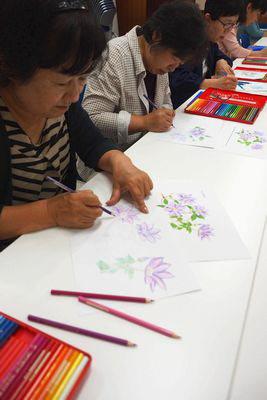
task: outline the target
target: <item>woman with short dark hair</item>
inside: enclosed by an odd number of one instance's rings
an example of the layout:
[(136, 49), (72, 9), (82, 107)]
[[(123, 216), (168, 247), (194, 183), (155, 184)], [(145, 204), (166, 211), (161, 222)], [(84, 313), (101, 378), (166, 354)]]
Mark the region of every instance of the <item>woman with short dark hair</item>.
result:
[(100, 201), (90, 190), (77, 193), (64, 193), (46, 177), (50, 176), (74, 190), (76, 185), (76, 153), (90, 167), (104, 170), (111, 173), (114, 181), (114, 189), (108, 205), (114, 204), (119, 200), (121, 192), (129, 190), (140, 211), (147, 212), (144, 200), (152, 188), (152, 183), (148, 175), (135, 167), (128, 158), (111, 142), (102, 136), (77, 101), (90, 71), (105, 48), (105, 40), (101, 29), (97, 24), (87, 0), (1, 0), (0, 5), (0, 212), (0, 248), (5, 246), (8, 240), (25, 233), (56, 226), (79, 228), (91, 227), (96, 219), (101, 215)]
[[(161, 132), (166, 131), (171, 127), (174, 115), (169, 86), (168, 73), (176, 69), (180, 64), (193, 59), (201, 59), (205, 53), (207, 45), (207, 39), (204, 22), (197, 6), (189, 1), (177, 0), (161, 5), (142, 27), (136, 26), (124, 36), (111, 40), (108, 45), (108, 50), (89, 77), (83, 105), (96, 125), (106, 137), (112, 138), (122, 149), (126, 149), (140, 138), (147, 131)], [(155, 108), (150, 101), (154, 102)]]

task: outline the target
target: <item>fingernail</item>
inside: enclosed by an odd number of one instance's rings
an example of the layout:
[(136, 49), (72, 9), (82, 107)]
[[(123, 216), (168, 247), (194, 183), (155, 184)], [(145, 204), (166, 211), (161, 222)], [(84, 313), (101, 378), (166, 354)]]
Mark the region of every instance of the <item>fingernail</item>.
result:
[(147, 207), (145, 205), (142, 209), (143, 212), (145, 213), (149, 213), (149, 211)]

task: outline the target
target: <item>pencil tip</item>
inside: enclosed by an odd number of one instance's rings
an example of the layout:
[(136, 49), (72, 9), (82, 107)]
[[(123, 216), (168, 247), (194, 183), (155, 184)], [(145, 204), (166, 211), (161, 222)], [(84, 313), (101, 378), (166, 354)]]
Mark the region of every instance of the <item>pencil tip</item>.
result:
[(127, 345), (130, 347), (137, 347), (137, 344), (133, 343), (129, 341), (128, 341)]
[(172, 337), (176, 339), (181, 339), (183, 338), (175, 333), (173, 333)]
[(154, 302), (154, 299), (146, 299), (146, 301), (144, 302), (149, 303)]

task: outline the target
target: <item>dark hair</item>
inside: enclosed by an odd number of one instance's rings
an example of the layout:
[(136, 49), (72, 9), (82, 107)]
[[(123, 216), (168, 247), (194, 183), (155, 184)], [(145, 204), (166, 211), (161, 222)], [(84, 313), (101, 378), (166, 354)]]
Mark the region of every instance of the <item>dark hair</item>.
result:
[[(56, 69), (65, 74), (74, 75), (86, 73), (99, 58), (106, 46), (105, 36), (101, 28), (98, 24), (88, 1), (77, 0), (74, 4), (76, 4), (76, 9), (60, 9), (60, 5), (72, 3), (57, 0), (0, 0), (0, 86), (5, 86), (9, 84), (11, 78), (24, 82), (32, 77), (38, 68)], [(82, 4), (86, 4), (86, 9), (82, 9)]]
[[(198, 7), (191, 2), (184, 0), (178, 0), (164, 4), (157, 9), (154, 13), (145, 23), (142, 27), (142, 31), (145, 39), (151, 45), (152, 49), (158, 47), (173, 50), (175, 56), (184, 61), (189, 61), (202, 59), (206, 55), (208, 40), (204, 21)], [(155, 44), (152, 38), (155, 31), (159, 39)]]
[(267, 0), (243, 0), (243, 9), (241, 14), (240, 15), (239, 21), (240, 23), (244, 23), (246, 22), (247, 14), (247, 6), (250, 4), (253, 10), (257, 10), (262, 14), (264, 14), (267, 10)]
[(213, 20), (217, 20), (221, 17), (239, 16), (243, 9), (243, 0), (206, 0), (204, 11), (204, 14), (209, 13), (212, 19)]

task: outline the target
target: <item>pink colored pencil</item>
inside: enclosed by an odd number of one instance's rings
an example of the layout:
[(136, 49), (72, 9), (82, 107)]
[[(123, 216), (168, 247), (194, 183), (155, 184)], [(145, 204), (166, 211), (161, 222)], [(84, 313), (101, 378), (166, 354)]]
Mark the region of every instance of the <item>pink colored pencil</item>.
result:
[(140, 297), (124, 296), (118, 295), (102, 294), (96, 293), (80, 292), (76, 291), (58, 290), (52, 289), (51, 292), (52, 295), (57, 295), (83, 297), (106, 300), (121, 301), (130, 302), (145, 303), (149, 303), (154, 301), (155, 300)]
[(175, 333), (171, 331), (161, 327), (155, 325), (127, 314), (98, 303), (95, 302), (83, 297), (79, 297), (78, 300), (81, 302), (105, 312), (126, 320), (133, 323), (154, 331), (169, 337), (179, 339), (182, 338)]

